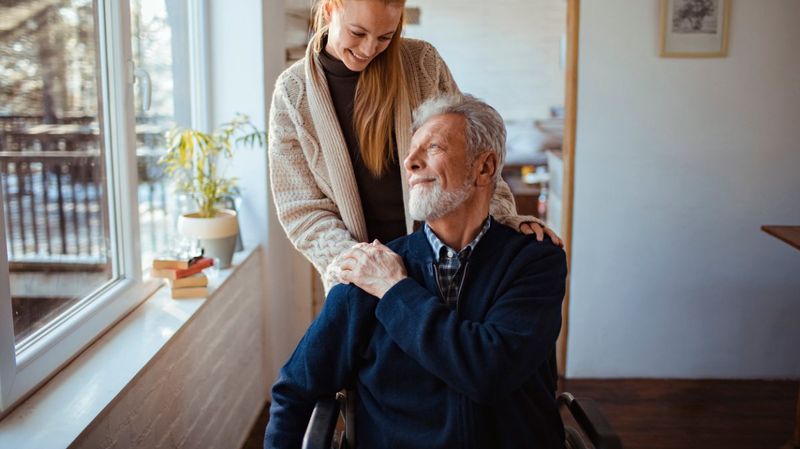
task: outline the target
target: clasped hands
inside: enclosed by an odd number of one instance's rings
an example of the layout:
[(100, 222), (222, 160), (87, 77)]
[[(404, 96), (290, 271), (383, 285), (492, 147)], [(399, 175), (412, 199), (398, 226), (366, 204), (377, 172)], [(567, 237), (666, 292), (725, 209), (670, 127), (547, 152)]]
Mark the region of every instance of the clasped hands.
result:
[(387, 291), (396, 284), (407, 277), (406, 270), (401, 257), (377, 240), (370, 243), (358, 243), (337, 257), (332, 263), (332, 270), (343, 284), (353, 284), (375, 297), (382, 298)]
[[(343, 284), (353, 284), (375, 297), (382, 298), (388, 290), (407, 276), (406, 270), (401, 257), (376, 239), (371, 243), (358, 243), (334, 259), (329, 269)], [(553, 231), (534, 222), (525, 222), (520, 225), (520, 232), (527, 234), (536, 234), (538, 240), (542, 240), (545, 233), (550, 236), (554, 244), (563, 247), (563, 242)]]

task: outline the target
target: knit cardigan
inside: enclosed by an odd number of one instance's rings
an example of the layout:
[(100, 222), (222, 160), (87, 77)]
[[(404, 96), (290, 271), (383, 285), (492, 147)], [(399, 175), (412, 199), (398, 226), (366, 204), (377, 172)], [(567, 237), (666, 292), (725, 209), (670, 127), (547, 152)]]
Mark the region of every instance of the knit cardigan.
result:
[[(270, 112), (269, 131), (269, 165), (271, 185), (278, 217), (290, 241), (322, 274), (326, 292), (338, 281), (327, 269), (334, 258), (357, 243), (368, 240), (365, 219), (350, 157), (336, 114), (323, 70), (317, 55), (309, 44), (305, 57), (285, 70), (276, 81)], [(402, 38), (400, 47), (403, 74), (408, 92), (395, 102), (395, 134), (399, 160), (404, 161), (410, 146), (413, 110), (425, 100), (440, 94), (459, 93), (458, 88), (449, 70), (433, 46), (424, 41)], [(513, 197), (506, 183), (500, 178), (489, 211), (499, 221), (517, 230), (523, 222), (543, 223), (534, 217), (517, 215)], [(403, 202), (408, 202), (408, 187), (405, 170), (401, 163)], [(412, 232), (413, 221), (405, 210), (407, 232)]]

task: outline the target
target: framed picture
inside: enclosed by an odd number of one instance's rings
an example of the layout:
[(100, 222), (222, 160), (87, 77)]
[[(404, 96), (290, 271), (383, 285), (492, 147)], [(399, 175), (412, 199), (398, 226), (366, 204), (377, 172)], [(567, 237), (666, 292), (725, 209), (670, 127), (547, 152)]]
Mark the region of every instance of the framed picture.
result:
[(661, 0), (661, 20), (660, 53), (661, 57), (726, 57), (728, 50), (729, 20), (731, 7), (731, 0)]

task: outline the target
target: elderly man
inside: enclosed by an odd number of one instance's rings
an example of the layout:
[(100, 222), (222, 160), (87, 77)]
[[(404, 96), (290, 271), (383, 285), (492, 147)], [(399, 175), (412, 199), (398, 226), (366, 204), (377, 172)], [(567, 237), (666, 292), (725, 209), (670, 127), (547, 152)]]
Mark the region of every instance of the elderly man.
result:
[(336, 262), (344, 283), (332, 289), (322, 310), (283, 369), (273, 389), (273, 401), (265, 441), (265, 448), (298, 447), (316, 401), (345, 388), (357, 390), (356, 440), (361, 448), (564, 448), (564, 431), (556, 403), (555, 341), (559, 332), (566, 273), (565, 253), (557, 246), (517, 232), (493, 220), (488, 213), (496, 177), (500, 175), (505, 149), (505, 131), (501, 117), (493, 108), (469, 95), (431, 99), (416, 111), (412, 146), (404, 164), (410, 187), (409, 206), (412, 217), (426, 223), (419, 231), (385, 245), (376, 242), (358, 245)]

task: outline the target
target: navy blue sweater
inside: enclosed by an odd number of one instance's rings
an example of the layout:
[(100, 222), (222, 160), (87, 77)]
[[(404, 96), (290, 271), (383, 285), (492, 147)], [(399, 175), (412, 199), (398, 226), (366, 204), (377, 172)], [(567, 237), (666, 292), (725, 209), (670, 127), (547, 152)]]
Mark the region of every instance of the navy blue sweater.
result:
[(556, 380), (555, 343), (561, 325), (561, 305), (565, 290), (566, 261), (564, 252), (549, 241), (539, 242), (494, 221), (471, 255), (457, 309), (446, 308), (436, 293), (433, 252), (422, 230), (394, 241), (387, 246), (402, 256), (409, 276), (390, 289), (380, 300), (355, 287), (340, 285), (332, 289), (318, 318), (311, 325), (273, 386), (270, 417), (265, 437), (265, 448), (299, 448), (311, 413), (318, 397), (331, 397), (342, 388), (357, 389), (356, 429), (358, 446), (363, 449), (386, 448), (559, 448), (564, 448), (564, 428), (555, 401)]

